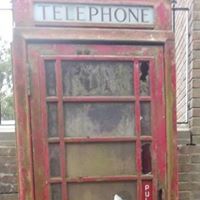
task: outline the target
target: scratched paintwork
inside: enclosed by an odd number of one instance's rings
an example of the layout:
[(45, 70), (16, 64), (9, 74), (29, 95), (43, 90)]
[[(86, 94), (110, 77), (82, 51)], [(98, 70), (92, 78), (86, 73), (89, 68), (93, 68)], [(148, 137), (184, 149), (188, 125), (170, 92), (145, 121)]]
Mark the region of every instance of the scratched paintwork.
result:
[[(151, 83), (149, 93), (146, 83), (139, 89), (139, 85), (139, 70), (135, 69), (138, 73), (133, 76), (138, 85), (133, 84), (136, 100), (128, 99), (132, 102), (137, 101), (135, 105), (135, 115), (140, 117), (139, 102), (140, 98), (146, 101), (152, 101), (151, 110), (152, 138), (142, 136), (146, 140), (151, 141), (152, 159), (152, 173), (154, 177), (152, 181), (153, 193), (153, 199), (157, 200), (157, 193), (161, 194), (165, 200), (178, 200), (177, 189), (176, 145), (175, 134), (176, 130), (175, 105), (175, 75), (173, 63), (174, 59), (173, 44), (173, 35), (171, 32), (171, 21), (170, 0), (144, 0), (136, 2), (125, 0), (124, 1), (112, 0), (107, 1), (108, 4), (113, 3), (128, 4), (132, 3), (136, 4), (153, 5), (156, 13), (155, 26), (148, 30), (134, 29), (111, 29), (107, 27), (87, 29), (89, 28), (71, 27), (66, 28), (60, 27), (55, 28), (47, 27), (39, 27), (35, 28), (32, 15), (32, 0), (14, 0), (14, 17), (16, 24), (14, 40), (14, 68), (15, 94), (17, 133), (19, 171), (19, 192), (20, 200), (46, 200), (51, 199), (51, 193), (54, 199), (61, 199), (61, 189), (63, 198), (62, 200), (73, 199), (77, 194), (77, 199), (90, 197), (98, 199), (100, 192), (109, 195), (104, 198), (110, 199), (110, 188), (115, 188), (117, 192), (122, 189), (135, 188), (130, 192), (134, 193), (131, 199), (140, 199), (141, 189), (143, 189), (136, 186), (136, 181), (141, 175), (141, 161), (140, 120), (137, 116), (135, 127), (136, 135), (131, 141), (135, 146), (136, 166), (137, 172), (134, 177), (109, 177), (106, 179), (107, 183), (100, 177), (85, 177), (81, 179), (70, 180), (66, 179), (68, 170), (65, 162), (66, 144), (72, 142), (75, 146), (83, 140), (77, 137), (76, 142), (63, 137), (65, 133), (64, 120), (62, 87), (60, 61), (64, 55), (81, 56), (121, 56), (140, 57), (139, 60), (145, 57), (153, 60), (153, 63), (149, 70)], [(51, 153), (48, 148), (48, 142), (53, 144), (59, 144), (60, 155), (57, 161), (60, 159), (62, 179), (58, 179), (54, 180), (49, 177), (50, 172), (49, 165), (49, 156)], [(48, 109), (46, 101), (50, 101), (58, 104), (58, 131), (60, 138), (50, 137), (48, 141)], [(55, 88), (48, 91), (46, 85), (45, 65), (44, 61), (50, 54), (56, 62), (56, 97), (52, 98), (55, 93)], [(29, 96), (27, 90), (28, 84), (26, 75), (30, 70), (30, 83), (31, 95)], [(113, 146), (116, 141), (112, 143), (113, 137), (101, 140), (107, 144), (109, 139)], [(88, 3), (94, 2), (98, 3), (101, 2), (105, 3), (103, 0), (88, 0)], [(49, 183), (52, 181), (57, 181), (59, 187)], [(140, 89), (145, 93), (143, 97), (139, 97)], [(89, 194), (85, 194), (85, 188), (91, 188)], [(99, 138), (94, 138), (92, 143), (99, 142)], [(91, 142), (90, 138), (85, 138), (87, 144)], [(113, 128), (107, 125), (106, 130), (110, 130)], [(46, 99), (47, 92), (51, 98)], [(121, 140), (119, 137), (118, 144), (123, 143)], [(98, 96), (93, 100), (99, 101)], [(55, 83), (48, 87), (55, 87)], [(118, 186), (114, 186), (113, 179)], [(99, 183), (103, 187), (96, 187)], [(131, 142), (129, 137), (125, 140)], [(92, 123), (98, 123), (96, 119)], [(74, 193), (78, 189), (80, 193)], [(115, 122), (119, 121), (116, 116)], [(101, 173), (106, 172), (104, 168)], [(127, 179), (132, 180), (127, 183)], [(65, 195), (69, 193), (69, 198)], [(86, 0), (77, 0), (83, 2)]]
[[(177, 195), (178, 191), (178, 187), (177, 183), (178, 179), (177, 170), (177, 161), (176, 154), (177, 156), (176, 139), (177, 135), (176, 128), (176, 116), (176, 112), (170, 112), (170, 110), (176, 111), (176, 101), (175, 97), (177, 96), (173, 95), (176, 93), (176, 83), (174, 54), (174, 40), (169, 40), (166, 45), (166, 66), (171, 66), (170, 68), (166, 68), (165, 70), (166, 78), (166, 92), (167, 90), (166, 107), (168, 108), (166, 114), (167, 122), (166, 127), (167, 125), (167, 133), (168, 159), (168, 163), (170, 163), (168, 169), (168, 187), (167, 198), (172, 199), (178, 200), (179, 196)], [(174, 61), (171, 64), (170, 60)]]

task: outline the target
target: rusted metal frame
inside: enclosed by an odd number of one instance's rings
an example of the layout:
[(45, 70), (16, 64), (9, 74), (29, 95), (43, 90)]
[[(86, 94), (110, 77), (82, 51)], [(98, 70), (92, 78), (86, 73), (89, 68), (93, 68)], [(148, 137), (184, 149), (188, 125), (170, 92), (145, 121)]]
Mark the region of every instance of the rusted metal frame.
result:
[[(42, 121), (42, 127), (43, 129), (40, 136), (40, 140), (44, 140), (44, 146), (45, 152), (43, 156), (44, 156), (45, 168), (45, 178), (46, 180), (44, 194), (47, 199), (50, 198), (50, 188), (49, 184), (50, 180), (49, 176), (50, 176), (49, 160), (48, 135), (48, 120), (47, 105), (45, 100), (47, 95), (46, 92), (46, 81), (45, 64), (45, 60), (41, 58), (39, 58), (39, 63), (38, 68), (40, 85), (41, 87), (40, 86), (41, 94), (40, 92), (41, 98), (41, 107), (42, 113), (41, 111)], [(41, 156), (41, 154), (37, 155), (40, 156)], [(38, 142), (39, 144), (39, 139)], [(37, 170), (36, 168), (35, 170)], [(41, 144), (41, 141), (40, 142)]]
[(63, 103), (63, 89), (62, 78), (61, 59), (57, 57), (55, 69), (56, 75), (56, 82), (57, 88), (56, 86), (57, 91), (58, 101), (58, 130), (60, 137), (60, 159), (61, 167), (62, 185), (62, 200), (67, 200), (67, 185), (65, 180), (66, 174), (67, 168), (66, 170), (65, 157), (65, 140), (64, 142), (65, 134), (64, 122)]
[(35, 199), (34, 195), (33, 168), (32, 154), (31, 135), (30, 119), (29, 100), (27, 93), (26, 86), (26, 79), (27, 69), (25, 64), (26, 62), (26, 57), (27, 53), (26, 44), (22, 36), (14, 32), (13, 53), (13, 65), (15, 66), (13, 70), (14, 87), (15, 105), (16, 113), (15, 111), (16, 117), (16, 133), (18, 152), (17, 150), (18, 165), (19, 185), (19, 195), (20, 200), (24, 200), (29, 199), (33, 200)]
[(139, 60), (135, 59), (134, 64), (134, 75), (133, 73), (134, 80), (133, 86), (134, 84), (134, 92), (136, 100), (135, 105), (135, 128), (137, 140), (136, 141), (136, 165), (138, 178), (137, 181), (137, 199), (140, 199), (141, 197), (141, 192), (142, 194), (141, 187), (142, 185), (141, 178), (142, 173), (141, 175), (142, 168), (141, 163), (141, 143), (140, 139), (141, 135), (140, 115), (140, 103), (139, 99), (140, 93), (139, 73)]
[(164, 47), (164, 52), (165, 58), (164, 62), (165, 68), (165, 75), (166, 107), (166, 124), (167, 146), (167, 190), (166, 199), (169, 200), (177, 200), (179, 199), (178, 188), (178, 182), (177, 165), (178, 167), (177, 160), (177, 147), (176, 140), (177, 136), (176, 117), (176, 76), (175, 61), (174, 54), (175, 56), (174, 49), (174, 40), (167, 40), (167, 41)]

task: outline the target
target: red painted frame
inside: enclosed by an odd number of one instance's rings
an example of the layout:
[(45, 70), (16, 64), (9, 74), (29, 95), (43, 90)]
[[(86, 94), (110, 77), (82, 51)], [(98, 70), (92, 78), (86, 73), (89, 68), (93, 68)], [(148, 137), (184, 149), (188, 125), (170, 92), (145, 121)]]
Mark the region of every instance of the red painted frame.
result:
[[(13, 53), (14, 75), (14, 85), (15, 95), (17, 144), (18, 148), (19, 184), (19, 200), (36, 200), (36, 196), (45, 189), (47, 194), (49, 188), (45, 185), (41, 185), (41, 182), (47, 182), (44, 178), (44, 174), (49, 174), (48, 170), (36, 169), (40, 175), (39, 179), (34, 179), (35, 175), (35, 167), (48, 162), (47, 158), (38, 157), (37, 162), (33, 162), (35, 154), (42, 154), (47, 155), (46, 148), (35, 148), (35, 144), (43, 129), (46, 125), (41, 117), (41, 110), (37, 107), (32, 106), (40, 104), (40, 100), (39, 95), (42, 99), (40, 88), (41, 84), (38, 79), (38, 72), (30, 66), (35, 65), (42, 65), (42, 58), (34, 61), (30, 64), (30, 58), (40, 58), (40, 51), (30, 51), (29, 46), (32, 44), (40, 44), (39, 47), (48, 49), (46, 43), (56, 43), (58, 40), (64, 42), (77, 42), (89, 41), (94, 43), (115, 43), (138, 44), (158, 46), (163, 47), (163, 52), (158, 54), (157, 58), (164, 60), (162, 76), (157, 81), (164, 81), (163, 92), (153, 94), (160, 97), (156, 105), (158, 114), (162, 110), (163, 116), (163, 125), (155, 129), (159, 132), (163, 127), (166, 131), (166, 136), (164, 141), (159, 133), (158, 138), (154, 142), (152, 148), (155, 149), (160, 145), (166, 152), (166, 156), (167, 166), (161, 155), (154, 163), (159, 167), (158, 171), (154, 169), (154, 173), (161, 182), (155, 180), (153, 192), (155, 195), (156, 189), (164, 188), (165, 192), (164, 197), (167, 200), (178, 200), (177, 164), (176, 151), (176, 126), (175, 75), (174, 52), (174, 38), (171, 32), (171, 8), (169, 0), (143, 0), (139, 1), (125, 0), (112, 0), (106, 1), (106, 3), (127, 4), (135, 4), (152, 5), (155, 7), (156, 15), (154, 30), (145, 30), (98, 28), (65, 28), (35, 27), (35, 22), (33, 21), (32, 10), (33, 0), (14, 0), (13, 8), (16, 27), (14, 31)], [(137, 137), (132, 138), (110, 138), (107, 142), (114, 140), (117, 142), (136, 141)], [(76, 138), (78, 139), (64, 139), (63, 143), (89, 142), (85, 139)], [(134, 102), (136, 98), (124, 97), (119, 99), (121, 102)], [(105, 0), (88, 0), (87, 3), (105, 3)], [(101, 101), (105, 101), (104, 97), (97, 97), (89, 99), (93, 103), (97, 98)], [(77, 98), (62, 98), (66, 101), (71, 102), (77, 101)], [(58, 101), (58, 97), (51, 97), (46, 100), (52, 102)], [(142, 141), (152, 141), (152, 137), (142, 137)], [(49, 139), (48, 143), (57, 143), (59, 139)], [(61, 0), (44, 0), (47, 2), (64, 2)], [(144, 101), (152, 101), (149, 97), (142, 97)], [(164, 108), (160, 110), (159, 101), (162, 101)], [(59, 182), (64, 180), (52, 179), (51, 182)], [(102, 138), (96, 138), (96, 141), (89, 141), (92, 142), (100, 142)], [(58, 49), (58, 54), (62, 55), (62, 49)], [(87, 102), (89, 98), (82, 98), (81, 100)], [(111, 102), (113, 98), (109, 98), (105, 100)], [(42, 140), (42, 144), (46, 144), (47, 140)], [(134, 181), (137, 177), (128, 177)], [(77, 2), (85, 2), (85, 0), (77, 0)], [(152, 179), (152, 177), (146, 177), (145, 180)], [(41, 200), (48, 199), (44, 195)], [(36, 186), (40, 191), (35, 191)], [(31, 82), (28, 76), (31, 74)], [(151, 123), (157, 123), (156, 119)], [(97, 181), (99, 177), (94, 177)], [(156, 87), (151, 89), (155, 91)], [(68, 180), (72, 182), (76, 180)], [(72, 50), (69, 50), (71, 55)]]
[[(139, 60), (150, 60), (150, 70), (151, 78), (152, 82), (154, 79), (153, 75), (154, 61), (153, 57), (145, 56), (146, 57), (114, 56), (69, 56), (41, 56), (37, 53), (33, 51), (28, 53), (32, 56), (34, 55), (36, 59), (39, 64), (37, 64), (38, 68), (38, 71), (41, 71), (40, 78), (40, 83), (41, 93), (42, 99), (41, 97), (42, 106), (41, 110), (43, 110), (44, 114), (42, 118), (43, 123), (43, 127), (46, 127), (45, 130), (47, 130), (47, 121), (45, 119), (47, 118), (46, 107), (46, 102), (58, 102), (60, 110), (59, 115), (60, 121), (63, 122), (62, 105), (62, 101), (67, 102), (109, 102), (113, 101), (118, 102), (132, 102), (136, 101), (138, 105), (136, 107), (136, 112), (138, 116), (140, 116), (139, 101), (154, 101), (155, 96), (152, 87), (151, 91), (152, 97), (139, 97), (139, 74), (137, 73), (139, 70), (139, 66), (138, 64)], [(138, 80), (135, 82), (138, 84), (134, 84), (135, 93), (135, 97), (62, 97), (62, 90), (59, 88), (62, 88), (60, 64), (59, 64), (61, 59), (78, 60), (129, 60), (135, 62), (134, 70), (135, 68), (134, 76), (134, 80)], [(140, 122), (139, 117), (137, 117), (136, 128), (136, 137), (126, 137), (112, 138), (114, 137), (106, 138), (94, 138), (90, 139), (86, 138), (74, 138), (68, 139), (63, 137), (63, 126), (62, 122), (59, 126), (62, 134), (61, 138), (61, 152), (63, 152), (63, 144), (70, 142), (74, 143), (81, 142), (128, 142), (132, 141), (136, 142), (136, 150), (138, 159), (137, 163), (138, 163), (137, 167), (138, 171), (141, 171), (141, 162), (140, 157), (141, 141), (153, 141), (151, 136), (140, 136)], [(57, 87), (58, 97), (46, 97), (45, 92), (46, 94), (45, 83), (44, 60), (52, 60), (56, 60), (57, 82)], [(66, 194), (66, 182), (83, 182), (106, 181), (139, 180), (138, 200), (142, 193), (141, 189), (142, 180), (148, 180), (154, 178), (151, 176), (141, 176), (141, 172), (138, 176), (122, 177), (109, 177), (105, 178), (99, 177), (94, 177), (69, 180), (65, 179), (62, 175), (63, 194)], [(59, 143), (59, 139), (53, 138), (54, 139), (50, 139), (45, 143)], [(48, 158), (46, 157), (45, 165), (46, 165), (45, 171), (47, 177), (49, 172), (48, 167)], [(43, 198), (48, 199), (49, 190), (46, 184), (45, 195), (44, 193)], [(52, 182), (57, 183), (62, 180), (55, 178), (50, 180), (48, 178), (47, 182)], [(163, 94), (160, 100), (161, 106), (164, 106), (163, 102)], [(161, 75), (161, 81), (160, 85), (162, 90), (163, 77)], [(46, 149), (44, 154), (48, 155), (48, 148), (46, 144)], [(154, 195), (155, 193), (157, 187), (156, 183), (154, 183)], [(62, 173), (64, 171), (65, 167), (62, 167)], [(156, 167), (154, 167), (154, 172), (156, 172)], [(34, 137), (38, 138), (39, 134)], [(36, 145), (38, 146), (38, 140)], [(41, 149), (39, 146), (37, 149)], [(41, 196), (41, 193), (38, 194)], [(60, 155), (64, 155), (63, 153)], [(38, 169), (38, 165), (36, 168)], [(42, 57), (39, 59), (37, 58)]]

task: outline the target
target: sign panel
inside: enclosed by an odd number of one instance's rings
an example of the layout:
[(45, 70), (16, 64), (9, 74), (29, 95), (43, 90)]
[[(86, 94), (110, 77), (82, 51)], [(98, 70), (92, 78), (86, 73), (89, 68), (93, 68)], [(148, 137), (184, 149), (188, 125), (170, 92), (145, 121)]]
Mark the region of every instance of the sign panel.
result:
[(120, 5), (109, 5), (87, 4), (83, 4), (53, 3), (34, 3), (34, 18), (36, 22), (52, 22), (56, 23), (60, 22), (69, 23), (96, 24), (123, 25), (154, 25), (154, 10), (152, 6), (138, 6), (128, 5), (124, 6)]
[(153, 200), (152, 191), (153, 191), (152, 182), (150, 181), (143, 181), (142, 184), (142, 200)]

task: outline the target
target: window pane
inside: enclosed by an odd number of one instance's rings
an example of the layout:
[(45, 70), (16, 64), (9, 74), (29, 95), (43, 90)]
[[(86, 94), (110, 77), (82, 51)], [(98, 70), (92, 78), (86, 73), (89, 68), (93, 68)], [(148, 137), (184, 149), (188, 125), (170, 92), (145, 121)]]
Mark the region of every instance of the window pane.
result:
[(64, 106), (65, 130), (65, 135), (69, 137), (98, 137), (119, 136), (134, 136), (134, 104), (132, 103), (80, 103), (82, 104), (74, 103), (65, 103)]
[(95, 176), (102, 176), (123, 175), (133, 175), (136, 173), (135, 164), (135, 143), (100, 143), (96, 144), (92, 143), (93, 144), (70, 144), (66, 145), (66, 157), (67, 175), (72, 178), (76, 177)]
[(68, 185), (69, 199), (72, 200), (116, 200), (120, 199), (125, 200), (135, 200), (137, 195), (136, 190), (136, 183), (132, 182), (122, 182), (114, 183), (108, 182), (110, 183), (94, 183), (74, 184), (70, 184)]
[(59, 145), (57, 144), (49, 144), (49, 155), (50, 171), (50, 176), (52, 177), (56, 177), (60, 176), (61, 172), (60, 174), (60, 154)]
[(149, 61), (141, 61), (140, 64), (140, 95), (143, 96), (149, 96), (150, 94), (150, 82), (149, 67)]
[(142, 144), (142, 173), (144, 174), (148, 174), (152, 172), (152, 161), (151, 157), (152, 159), (151, 154), (151, 143), (145, 142), (143, 143)]
[(63, 88), (64, 92), (63, 92), (65, 96), (128, 96), (133, 95), (133, 62), (105, 61), (62, 61), (63, 77)]
[(51, 187), (51, 200), (62, 200), (62, 199), (61, 184), (52, 184)]
[(49, 103), (47, 104), (48, 114), (48, 137), (58, 137), (58, 132), (57, 128), (58, 130), (57, 123), (58, 125), (57, 109), (57, 103)]
[(141, 134), (144, 135), (151, 135), (151, 103), (149, 102), (142, 102), (140, 103), (141, 113)]
[(47, 96), (56, 96), (56, 83), (55, 68), (55, 61), (45, 61), (45, 65), (46, 79), (46, 90)]

